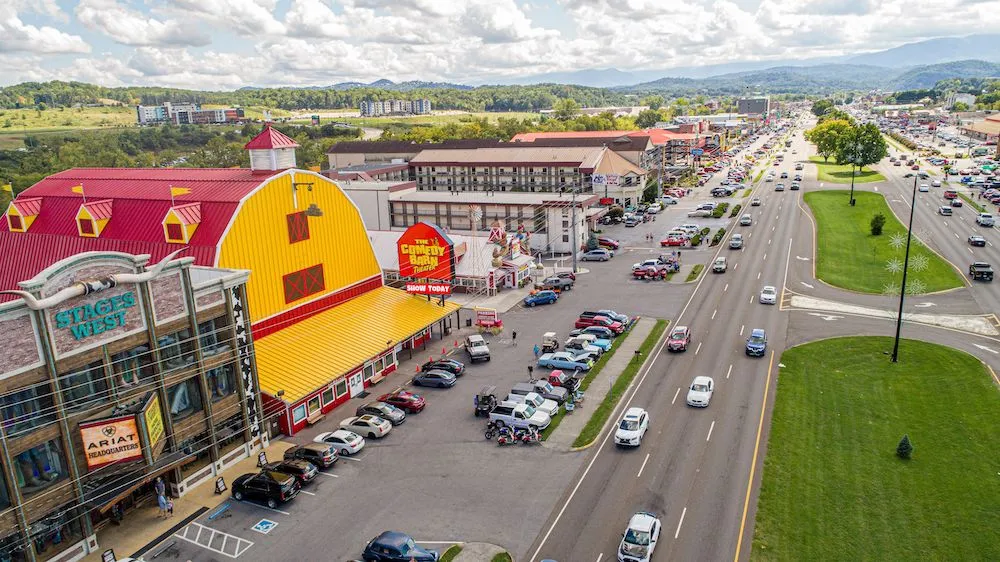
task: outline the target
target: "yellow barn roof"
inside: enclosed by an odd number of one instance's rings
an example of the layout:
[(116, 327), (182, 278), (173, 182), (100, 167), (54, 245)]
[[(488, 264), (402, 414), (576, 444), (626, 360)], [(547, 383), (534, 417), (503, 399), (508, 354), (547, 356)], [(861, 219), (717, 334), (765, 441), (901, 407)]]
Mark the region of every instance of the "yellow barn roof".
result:
[(401, 290), (388, 287), (381, 287), (354, 298), (327, 311), (277, 331), (255, 342), (259, 380), (262, 391), (275, 396), (279, 390), (284, 390), (283, 400), (293, 403), (346, 374), (393, 345), (397, 345), (460, 308), (458, 304), (446, 301), (444, 306), (439, 306), (437, 298), (429, 302), (424, 297), (411, 295)]

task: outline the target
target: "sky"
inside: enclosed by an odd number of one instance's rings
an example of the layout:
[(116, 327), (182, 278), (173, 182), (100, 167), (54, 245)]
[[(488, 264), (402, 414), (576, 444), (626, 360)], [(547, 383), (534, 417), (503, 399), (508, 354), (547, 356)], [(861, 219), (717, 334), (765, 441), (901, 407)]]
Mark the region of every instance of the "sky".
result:
[(0, 0), (0, 86), (27, 81), (76, 80), (108, 86), (146, 85), (230, 91), (245, 86), (324, 86), (346, 81), (417, 80), (476, 84), (548, 73), (607, 68), (643, 71), (746, 61), (802, 59), (871, 52), (931, 38), (989, 32), (1000, 24), (997, 0)]

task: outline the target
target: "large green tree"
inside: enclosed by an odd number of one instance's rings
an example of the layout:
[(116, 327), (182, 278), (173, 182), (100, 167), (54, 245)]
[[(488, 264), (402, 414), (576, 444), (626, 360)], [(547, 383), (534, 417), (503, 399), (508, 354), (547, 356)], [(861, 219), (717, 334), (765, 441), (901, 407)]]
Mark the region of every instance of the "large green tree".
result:
[(811, 111), (814, 115), (818, 116), (822, 116), (828, 111), (833, 108), (834, 104), (832, 100), (826, 99), (822, 99), (816, 101), (812, 104)]
[(815, 128), (805, 131), (805, 138), (816, 146), (817, 152), (826, 161), (832, 156), (836, 154), (841, 138), (848, 134), (853, 127), (851, 123), (845, 120), (827, 120), (818, 124)]
[(643, 128), (653, 127), (656, 123), (662, 120), (660, 112), (652, 109), (648, 109), (640, 112), (635, 119), (636, 126)]
[(580, 109), (580, 105), (572, 98), (564, 98), (556, 101), (553, 105), (553, 109), (555, 117), (562, 120), (566, 120), (571, 119), (579, 113)]
[(888, 153), (887, 143), (875, 123), (868, 123), (860, 126), (852, 126), (845, 135), (839, 137), (835, 154), (837, 162), (841, 164), (853, 163), (860, 168), (877, 162), (886, 157)]

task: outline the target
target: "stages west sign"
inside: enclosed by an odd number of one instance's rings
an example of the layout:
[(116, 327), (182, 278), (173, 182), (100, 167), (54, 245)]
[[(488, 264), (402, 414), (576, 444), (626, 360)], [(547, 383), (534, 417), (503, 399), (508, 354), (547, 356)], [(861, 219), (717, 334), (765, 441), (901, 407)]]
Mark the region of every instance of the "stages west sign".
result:
[(406, 230), (400, 237), (397, 244), (400, 277), (406, 281), (406, 291), (415, 294), (442, 295), (450, 294), (455, 271), (456, 258), (453, 241), (436, 225), (422, 222), (418, 222)]
[(69, 329), (77, 341), (121, 327), (126, 324), (126, 316), (128, 309), (135, 307), (137, 303), (136, 294), (132, 290), (118, 295), (100, 299), (94, 302), (68, 309), (57, 311), (54, 317), (56, 329)]

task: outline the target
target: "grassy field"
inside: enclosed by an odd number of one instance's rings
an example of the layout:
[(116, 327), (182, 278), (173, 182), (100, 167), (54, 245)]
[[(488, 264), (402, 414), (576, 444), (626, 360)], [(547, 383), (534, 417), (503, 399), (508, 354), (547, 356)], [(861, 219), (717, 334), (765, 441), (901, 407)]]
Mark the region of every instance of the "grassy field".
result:
[[(817, 239), (816, 274), (818, 278), (834, 286), (866, 293), (898, 292), (905, 247), (892, 247), (893, 236), (905, 238), (906, 230), (889, 209), (883, 196), (878, 193), (855, 191), (856, 207), (849, 206), (849, 190), (826, 190), (805, 193), (804, 199), (811, 209), (817, 224)], [(910, 254), (910, 271), (907, 281), (907, 287), (917, 293), (933, 292), (963, 286), (963, 280), (953, 267), (928, 249), (914, 236)], [(886, 222), (880, 237), (870, 234), (870, 220), (878, 213), (885, 215)], [(899, 263), (898, 271), (891, 271), (890, 266)]]
[[(818, 169), (818, 179), (822, 181), (836, 183), (851, 183), (851, 177), (852, 167), (849, 165), (843, 165), (837, 164), (832, 161), (828, 162), (824, 162), (823, 158), (819, 156), (811, 156), (809, 160), (815, 163)], [(865, 170), (861, 169), (855, 177), (855, 183), (866, 183), (880, 181), (884, 181), (885, 177), (879, 173), (872, 170)]]
[[(1000, 490), (996, 451), (1000, 448), (1000, 394), (983, 365), (974, 357), (947, 347), (903, 339), (898, 364), (892, 364), (884, 353), (892, 348), (891, 337), (852, 337), (821, 341), (789, 349), (783, 354), (767, 454), (764, 464), (751, 561), (958, 560), (1000, 560)], [(915, 448), (908, 462), (895, 457), (896, 445), (906, 433)]]

